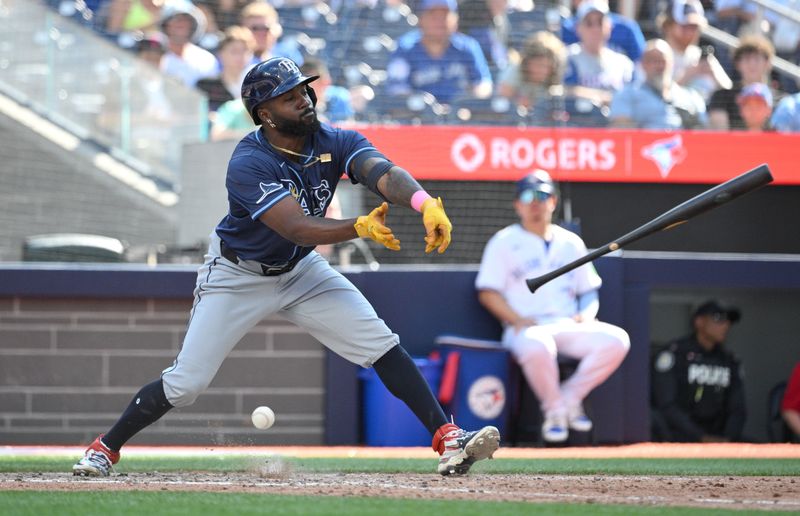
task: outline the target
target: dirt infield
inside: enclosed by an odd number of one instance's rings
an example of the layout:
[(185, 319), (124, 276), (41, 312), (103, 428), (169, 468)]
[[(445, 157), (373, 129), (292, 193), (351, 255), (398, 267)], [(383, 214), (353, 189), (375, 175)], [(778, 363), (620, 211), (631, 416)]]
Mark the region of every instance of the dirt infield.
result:
[[(569, 475), (472, 474), (464, 477), (441, 477), (436, 474), (343, 473), (339, 474), (292, 471), (281, 457), (426, 457), (436, 461), (430, 450), (423, 448), (366, 448), (356, 447), (294, 448), (157, 448), (129, 447), (127, 455), (170, 455), (262, 453), (273, 456), (254, 466), (251, 471), (238, 473), (127, 473), (101, 479), (76, 478), (67, 473), (0, 473), (0, 490), (135, 490), (235, 492), (327, 496), (349, 496), (532, 502), (559, 502), (583, 504), (622, 504), (638, 506), (668, 506), (787, 511), (800, 511), (800, 477), (675, 476)], [(780, 458), (800, 458), (800, 445), (668, 445), (638, 444), (616, 447), (543, 449), (505, 448), (498, 451), (495, 458), (631, 458), (635, 457)], [(31, 448), (0, 448), (0, 456), (69, 453), (77, 449)]]
[(275, 478), (255, 472), (235, 474), (184, 473), (166, 474), (159, 473), (118, 475), (105, 479), (74, 478), (67, 473), (25, 474), (0, 474), (0, 490), (132, 490), (229, 492), (330, 496), (347, 496), (533, 502), (560, 502), (586, 504), (617, 504), (659, 506), (685, 506), (711, 508), (800, 511), (800, 481), (791, 477), (678, 477), (523, 475), (475, 474), (462, 477), (441, 477), (435, 474), (360, 474), (282, 473)]

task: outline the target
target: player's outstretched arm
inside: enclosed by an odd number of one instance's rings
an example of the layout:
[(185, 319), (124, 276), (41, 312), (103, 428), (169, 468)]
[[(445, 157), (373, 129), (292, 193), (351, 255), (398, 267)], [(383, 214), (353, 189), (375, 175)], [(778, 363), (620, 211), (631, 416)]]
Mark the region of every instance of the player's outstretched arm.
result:
[(260, 216), (259, 220), (286, 239), (300, 246), (310, 246), (339, 243), (358, 237), (354, 226), (356, 222), (355, 218), (341, 220), (337, 219), (307, 216), (299, 204), (290, 195), (282, 199)]
[(413, 208), (423, 214), (423, 222), (426, 232), (425, 240), (426, 244), (426, 254), (437, 248), (439, 253), (443, 253), (449, 245), (451, 240), (452, 225), (444, 210), (441, 199), (433, 199), (406, 170), (390, 161), (377, 151), (373, 150), (363, 153), (353, 160), (351, 166), (351, 172), (358, 182), (365, 185), (374, 192), (380, 195), (389, 202)]
[(391, 229), (385, 225), (385, 216), (388, 210), (388, 204), (384, 203), (369, 214), (361, 217), (341, 220), (337, 219), (306, 216), (299, 204), (292, 197), (285, 197), (260, 216), (259, 220), (288, 240), (300, 246), (310, 246), (339, 243), (359, 237), (370, 238), (392, 250), (398, 250), (400, 243), (394, 236)]

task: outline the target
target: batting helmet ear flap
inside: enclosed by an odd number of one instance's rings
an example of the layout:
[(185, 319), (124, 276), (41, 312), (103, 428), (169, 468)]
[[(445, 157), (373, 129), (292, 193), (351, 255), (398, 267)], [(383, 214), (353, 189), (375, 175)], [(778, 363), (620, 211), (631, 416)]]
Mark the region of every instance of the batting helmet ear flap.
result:
[(318, 99), (314, 89), (310, 86), (311, 85), (306, 84), (306, 91), (312, 102), (312, 104), (315, 108), (317, 103)]

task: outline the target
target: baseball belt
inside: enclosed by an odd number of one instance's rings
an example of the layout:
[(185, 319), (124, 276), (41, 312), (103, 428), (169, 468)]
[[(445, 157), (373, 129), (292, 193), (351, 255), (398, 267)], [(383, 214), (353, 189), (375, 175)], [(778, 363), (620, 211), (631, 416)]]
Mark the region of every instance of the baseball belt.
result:
[[(294, 261), (281, 265), (269, 265), (257, 262), (252, 263), (259, 263), (263, 276), (276, 276), (291, 271), (296, 265), (298, 261)], [(220, 251), (222, 256), (226, 259), (238, 265), (244, 260), (240, 260), (236, 253), (227, 246), (224, 241), (220, 240)]]

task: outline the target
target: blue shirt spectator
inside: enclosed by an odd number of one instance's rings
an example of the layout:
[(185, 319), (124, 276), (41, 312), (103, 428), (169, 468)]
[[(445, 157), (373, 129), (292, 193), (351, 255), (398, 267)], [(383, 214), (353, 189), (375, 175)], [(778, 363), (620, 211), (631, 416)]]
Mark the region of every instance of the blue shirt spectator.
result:
[(440, 103), (448, 103), (460, 96), (474, 96), (484, 98), (491, 95), (493, 83), (489, 67), (478, 42), (474, 38), (455, 32), (458, 22), (456, 0), (423, 0), (420, 6), (420, 28), (399, 38), (397, 50), (393, 53), (387, 66), (387, 93), (392, 94), (406, 94), (418, 91), (430, 92)]
[(337, 123), (352, 120), (355, 113), (352, 103), (351, 93), (347, 88), (334, 85), (327, 65), (319, 59), (312, 56), (308, 58), (300, 68), (303, 75), (309, 77), (316, 76), (320, 77), (311, 85), (317, 97), (316, 109), (318, 117), (323, 121), (329, 123)]
[(625, 84), (633, 81), (634, 63), (626, 56), (607, 47), (607, 43), (611, 28), (608, 16), (608, 4), (603, 0), (586, 0), (578, 8), (576, 12), (580, 42), (571, 44), (567, 50), (567, 65), (564, 81), (565, 85), (586, 87), (609, 92), (621, 90)]
[(253, 61), (254, 65), (273, 57), (286, 57), (292, 60), (300, 66), (304, 61), (302, 53), (294, 42), (281, 39), (283, 32), (278, 13), (274, 7), (267, 2), (255, 0), (244, 7), (240, 14), (240, 25), (248, 28), (252, 32), (256, 42)]
[(642, 81), (627, 85), (613, 96), (609, 116), (613, 127), (633, 127), (645, 129), (663, 129), (667, 130), (690, 129), (706, 126), (707, 122), (705, 103), (698, 92), (682, 87), (672, 79), (673, 52), (665, 40), (655, 39), (647, 42), (641, 61), (644, 76)]
[(771, 119), (771, 124), (774, 129), (780, 132), (800, 132), (800, 92), (786, 97), (780, 101), (775, 109)]
[(460, 14), (459, 23), (459, 31), (476, 39), (481, 47), (492, 72), (505, 69), (508, 65), (508, 49), (495, 23), (496, 18), (489, 5), (489, 0), (460, 0), (459, 5)]
[[(638, 23), (634, 20), (610, 11), (607, 15), (611, 23), (611, 31), (607, 45), (610, 49), (624, 54), (633, 61), (636, 62), (640, 59), (644, 49), (645, 43), (645, 39), (642, 31)], [(562, 21), (561, 32), (561, 39), (567, 45), (578, 42), (577, 26), (578, 22), (577, 17), (572, 17)]]

